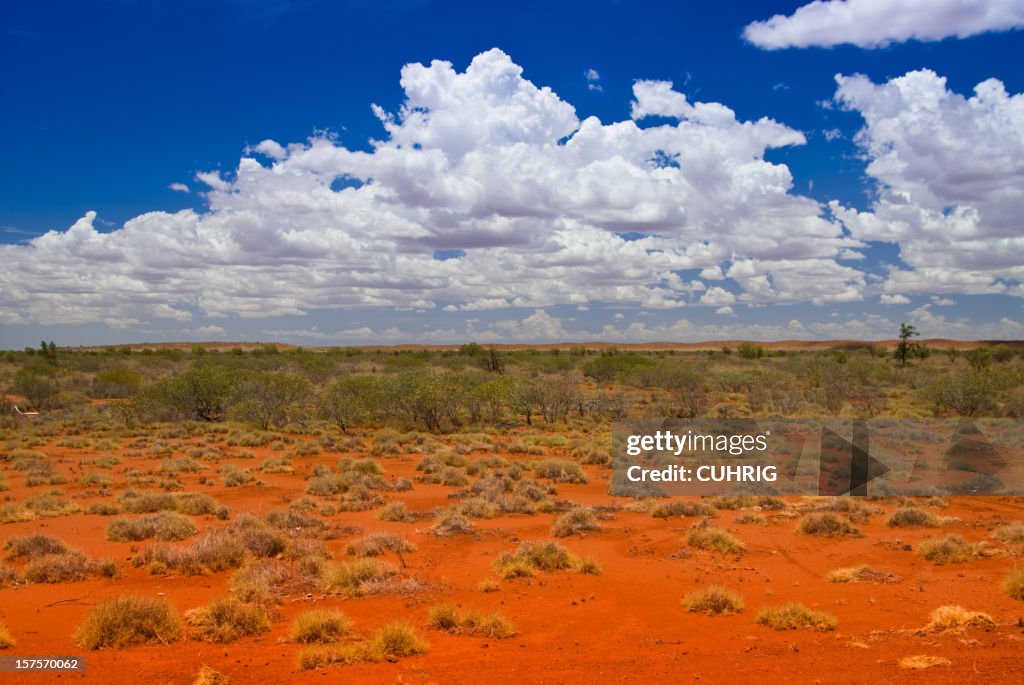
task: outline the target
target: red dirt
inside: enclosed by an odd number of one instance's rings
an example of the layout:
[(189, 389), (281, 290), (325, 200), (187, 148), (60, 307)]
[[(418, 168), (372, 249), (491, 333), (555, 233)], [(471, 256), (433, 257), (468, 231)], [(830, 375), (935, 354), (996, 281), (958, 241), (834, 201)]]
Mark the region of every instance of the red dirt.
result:
[[(745, 542), (748, 552), (738, 556), (697, 551), (680, 553), (683, 539), (695, 519), (655, 519), (645, 513), (617, 510), (602, 531), (560, 540), (574, 555), (594, 557), (604, 570), (599, 577), (566, 571), (501, 583), (499, 592), (482, 593), (476, 585), (494, 574), (491, 565), (500, 551), (514, 549), (520, 540), (548, 540), (554, 515), (508, 516), (477, 522), (478, 536), (439, 538), (427, 532), (431, 522), (393, 523), (377, 521), (375, 510), (331, 516), (336, 523), (401, 533), (420, 548), (406, 555), (407, 573), (430, 584), (427, 592), (353, 599), (286, 597), (271, 632), (223, 645), (183, 640), (171, 644), (89, 652), (73, 644), (72, 633), (92, 604), (108, 594), (165, 595), (179, 613), (225, 594), (230, 572), (197, 577), (153, 576), (126, 563), (133, 543), (106, 542), (103, 531), (111, 518), (84, 514), (0, 526), (2, 538), (39, 531), (55, 535), (95, 557), (110, 556), (122, 562), (123, 578), (0, 589), (0, 618), (18, 641), (5, 655), (85, 655), (86, 674), (7, 676), (5, 682), (190, 684), (205, 663), (240, 683), (344, 682), (349, 683), (645, 683), (657, 681), (708, 683), (1020, 683), (1024, 668), (1024, 604), (1006, 597), (1000, 579), (1020, 561), (987, 536), (995, 524), (1024, 519), (1020, 500), (960, 497), (936, 514), (953, 518), (939, 529), (974, 542), (987, 541), (1008, 553), (959, 564), (935, 565), (902, 548), (939, 533), (934, 529), (891, 529), (884, 524), (895, 502), (871, 502), (885, 510), (862, 526), (863, 538), (831, 539), (796, 535), (796, 520), (764, 512), (768, 525), (736, 524), (736, 511), (720, 511), (715, 522)], [(312, 606), (341, 608), (363, 634), (396, 617), (415, 625), (430, 642), (430, 653), (392, 663), (328, 667), (320, 671), (298, 671), (299, 647), (287, 638), (293, 617)], [(339, 453), (294, 458), (296, 475), (259, 475), (268, 485), (222, 488), (214, 470), (223, 462), (253, 469), (264, 457), (281, 455), (266, 448), (247, 448), (257, 459), (231, 459), (205, 468), (210, 485), (199, 485), (199, 474), (181, 474), (185, 492), (206, 492), (236, 512), (279, 509), (305, 492), (304, 478), (315, 464), (335, 465)], [(479, 610), (502, 612), (516, 623), (520, 634), (505, 641), (452, 635), (426, 629), (427, 609), (440, 600)], [(759, 607), (793, 600), (832, 613), (840, 623), (835, 632), (774, 631), (753, 622)], [(931, 610), (949, 603), (990, 614), (999, 627), (987, 632), (920, 636)], [(687, 614), (679, 598), (712, 582), (742, 595), (747, 608), (737, 615), (717, 617)], [(627, 505), (629, 500), (606, 495), (607, 469), (587, 466), (589, 485), (558, 484), (558, 496), (589, 505)], [(98, 452), (55, 447), (38, 448), (60, 461), (55, 468), (73, 477), (63, 490), (85, 508), (93, 499), (76, 483), (78, 460), (98, 457)], [(863, 564), (898, 575), (900, 582), (888, 584), (830, 584), (822, 578), (830, 569)], [(387, 495), (415, 512), (448, 505), (451, 488), (417, 483), (412, 491)], [(421, 454), (379, 460), (389, 477), (418, 475), (414, 468)], [(24, 474), (7, 469), (8, 495), (18, 502), (49, 488), (25, 488)], [(921, 654), (946, 657), (952, 663), (919, 670), (900, 669), (900, 658)], [(121, 486), (123, 469), (155, 470), (157, 459), (127, 458), (112, 471)], [(327, 542), (338, 560), (349, 537)], [(194, 517), (199, 528), (224, 525), (211, 517)]]

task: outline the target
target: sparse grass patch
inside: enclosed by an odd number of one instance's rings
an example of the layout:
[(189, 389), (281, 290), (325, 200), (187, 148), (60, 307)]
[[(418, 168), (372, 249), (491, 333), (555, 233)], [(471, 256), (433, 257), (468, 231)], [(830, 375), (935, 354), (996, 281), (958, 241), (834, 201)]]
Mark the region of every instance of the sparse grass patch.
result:
[(704, 550), (725, 553), (741, 553), (745, 551), (743, 543), (729, 533), (719, 528), (712, 526), (692, 528), (687, 535), (686, 544), (691, 547)]
[(295, 620), (291, 629), (291, 638), (297, 642), (304, 643), (333, 643), (348, 635), (351, 629), (351, 622), (343, 612), (335, 610), (316, 609), (300, 614)]
[(973, 612), (956, 605), (946, 605), (933, 610), (930, 615), (930, 622), (919, 631), (925, 633), (962, 632), (969, 628), (976, 628), (987, 630), (994, 628), (996, 624), (989, 615), (979, 612)]
[(900, 659), (899, 664), (900, 668), (907, 669), (917, 670), (929, 668), (935, 666), (943, 666), (950, 665), (951, 661), (944, 657), (924, 655), (914, 655)]
[(122, 518), (114, 519), (106, 528), (106, 538), (111, 541), (139, 541), (149, 539), (155, 539), (163, 541), (176, 541), (185, 539), (197, 533), (196, 527), (188, 517), (178, 513), (162, 511), (154, 514), (145, 515), (139, 518)]
[(928, 538), (920, 542), (916, 551), (917, 555), (929, 561), (937, 563), (963, 563), (972, 559), (976, 554), (975, 546), (966, 542), (960, 537), (956, 535), (948, 535), (942, 538)]
[(591, 557), (584, 557), (577, 562), (576, 568), (579, 573), (586, 575), (593, 575), (597, 576), (602, 574), (602, 569), (596, 560)]
[(477, 587), (479, 591), (486, 593), (496, 592), (500, 590), (500, 583), (497, 579), (491, 578), (486, 578), (481, 580)]
[(10, 504), (0, 507), (0, 524), (14, 523), (21, 522), (30, 521), (35, 518), (35, 514), (30, 510), (22, 506), (14, 504)]
[(481, 636), (493, 639), (502, 639), (514, 636), (517, 632), (513, 623), (506, 617), (499, 613), (484, 614), (477, 612), (467, 612), (449, 604), (440, 604), (430, 608), (428, 626), (434, 629), (441, 630), (454, 634)]
[(677, 516), (690, 517), (714, 517), (717, 515), (716, 508), (704, 502), (696, 501), (674, 500), (668, 502), (658, 503), (651, 509), (650, 513), (653, 518), (665, 519)]
[(270, 629), (271, 622), (266, 607), (258, 603), (245, 603), (234, 597), (216, 598), (205, 606), (188, 611), (185, 615), (185, 622), (194, 628), (191, 636), (195, 639), (210, 642), (227, 643), (242, 637), (258, 634)]
[(372, 651), (387, 660), (412, 656), (428, 652), (429, 645), (411, 626), (402, 622), (392, 622), (382, 626), (367, 641)]
[(549, 572), (571, 568), (575, 561), (565, 548), (553, 541), (539, 543), (533, 542), (523, 542), (515, 552), (506, 551), (501, 553), (494, 563), (494, 567), (501, 577), (508, 579), (531, 576), (538, 572)]
[(390, 552), (400, 554), (404, 552), (411, 552), (416, 550), (416, 546), (398, 535), (382, 532), (375, 532), (367, 535), (359, 540), (348, 543), (345, 549), (346, 555), (362, 557), (375, 557)]
[(195, 681), (191, 685), (230, 685), (230, 679), (221, 673), (206, 665), (203, 665)]
[(435, 535), (443, 537), (458, 535), (468, 535), (474, 533), (474, 528), (471, 522), (459, 512), (452, 510), (445, 510), (439, 517), (436, 524), (430, 529)]
[(108, 487), (114, 484), (114, 480), (113, 477), (105, 473), (93, 472), (92, 473), (84, 474), (78, 478), (79, 484), (85, 487)]
[(57, 537), (37, 533), (24, 536), (7, 538), (2, 549), (7, 553), (7, 559), (16, 559), (20, 557), (25, 557), (30, 559), (52, 554), (62, 554), (69, 551), (68, 545)]
[(406, 509), (405, 503), (401, 501), (395, 501), (383, 507), (378, 511), (377, 518), (382, 521), (399, 522), (408, 520), (410, 516)]
[(939, 524), (939, 518), (933, 513), (917, 507), (901, 507), (894, 512), (887, 521), (887, 525), (891, 527), (937, 527)]
[(592, 510), (582, 507), (578, 507), (557, 517), (553, 524), (551, 532), (554, 537), (561, 538), (579, 533), (601, 529)]
[(859, 566), (838, 568), (828, 572), (824, 578), (831, 583), (857, 583), (862, 582), (885, 583), (897, 582), (896, 578), (893, 574), (874, 570), (866, 566), (863, 565)]
[(734, 523), (743, 524), (766, 525), (767, 521), (763, 514), (752, 511), (745, 511), (734, 519)]
[(374, 558), (365, 558), (328, 564), (324, 566), (321, 576), (321, 586), (324, 592), (346, 596), (358, 596), (366, 592), (366, 585), (373, 582), (383, 580), (395, 573), (391, 566)]
[(53, 492), (49, 492), (30, 498), (25, 501), (25, 507), (36, 515), (43, 517), (56, 517), (70, 515), (80, 511), (80, 507), (75, 503), (68, 499), (61, 497)]
[(992, 537), (998, 540), (1014, 544), (1024, 544), (1024, 523), (1015, 522), (1013, 523), (1004, 525), (996, 528), (992, 533)]
[(1003, 586), (1006, 592), (1011, 598), (1024, 601), (1024, 567), (1018, 567), (1007, 574), (1003, 581)]
[(169, 643), (181, 637), (181, 624), (166, 599), (131, 595), (120, 595), (106, 598), (92, 609), (75, 633), (75, 641), (85, 649), (121, 648), (144, 643)]
[(811, 609), (797, 602), (791, 602), (777, 607), (764, 607), (758, 613), (755, 620), (757, 624), (764, 625), (778, 631), (803, 628), (823, 632), (834, 630), (838, 624), (837, 618), (827, 613)]
[(112, 516), (122, 514), (123, 510), (118, 504), (111, 502), (101, 502), (92, 502), (87, 511), (89, 514), (93, 514), (105, 516)]
[(545, 460), (529, 462), (526, 467), (531, 469), (537, 477), (550, 479), (556, 482), (586, 484), (587, 480), (583, 469), (577, 462), (561, 459), (549, 459)]
[(796, 530), (801, 534), (827, 537), (850, 536), (860, 536), (860, 530), (851, 521), (832, 512), (810, 513), (802, 518)]
[(709, 615), (726, 615), (740, 612), (744, 606), (742, 599), (737, 595), (716, 584), (690, 593), (682, 599), (682, 604), (691, 613), (703, 613)]
[(8, 649), (16, 645), (16, 641), (8, 629), (4, 624), (0, 623), (0, 649)]

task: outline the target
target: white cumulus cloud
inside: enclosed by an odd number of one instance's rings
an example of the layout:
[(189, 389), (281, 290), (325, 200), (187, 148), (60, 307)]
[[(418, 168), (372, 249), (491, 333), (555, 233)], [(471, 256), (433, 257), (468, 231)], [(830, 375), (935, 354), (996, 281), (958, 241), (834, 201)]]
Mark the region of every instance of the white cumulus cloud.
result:
[(762, 48), (770, 50), (793, 47), (829, 47), (841, 44), (851, 44), (864, 48), (875, 48), (909, 40), (935, 41), (954, 36), (962, 38), (992, 31), (1004, 31), (1024, 26), (1024, 4), (1018, 0), (816, 0), (799, 8), (791, 15), (776, 15), (766, 20), (753, 22), (743, 29), (745, 39)]

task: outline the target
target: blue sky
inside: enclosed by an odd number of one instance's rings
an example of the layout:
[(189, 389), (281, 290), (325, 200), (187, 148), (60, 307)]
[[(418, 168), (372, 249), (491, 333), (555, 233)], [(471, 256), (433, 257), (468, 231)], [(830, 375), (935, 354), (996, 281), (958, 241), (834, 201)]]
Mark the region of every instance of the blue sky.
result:
[(0, 171), (0, 347), (19, 347), (52, 338), (63, 344), (212, 339), (279, 340), (313, 345), (412, 342), (887, 337), (906, 319), (933, 337), (1020, 338), (1024, 253), (1019, 222), (1024, 172), (1021, 1), (820, 3), (530, 2), (500, 8), (487, 3), (247, 0), (110, 2), (6, 3), (0, 10), (5, 85), (0, 93), (7, 162)]

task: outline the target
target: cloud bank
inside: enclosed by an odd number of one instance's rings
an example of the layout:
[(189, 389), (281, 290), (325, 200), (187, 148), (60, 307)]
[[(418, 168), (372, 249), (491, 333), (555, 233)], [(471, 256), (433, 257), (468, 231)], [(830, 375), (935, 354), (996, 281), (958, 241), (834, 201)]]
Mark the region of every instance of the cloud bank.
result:
[[(237, 317), (256, 319), (330, 311), (476, 311), (525, 308), (537, 313), (492, 330), (515, 340), (527, 334), (553, 340), (569, 333), (544, 307), (606, 305), (659, 311), (698, 306), (731, 317), (741, 305), (856, 302), (870, 296), (898, 305), (915, 292), (1024, 293), (1020, 231), (1024, 105), (995, 79), (980, 84), (969, 99), (948, 90), (941, 76), (917, 71), (878, 85), (861, 76), (837, 77), (836, 103), (863, 116), (866, 125), (857, 138), (880, 193), (868, 212), (795, 194), (788, 167), (764, 159), (770, 149), (806, 144), (804, 134), (768, 117), (745, 122), (723, 103), (692, 102), (670, 82), (639, 80), (634, 85), (629, 119), (604, 123), (593, 117), (580, 120), (572, 104), (528, 80), (509, 56), (495, 48), (477, 56), (462, 73), (447, 61), (406, 65), (400, 75), (406, 99), (396, 113), (372, 106), (385, 132), (369, 151), (351, 149), (327, 134), (289, 145), (268, 139), (248, 149), (233, 173), (200, 172), (195, 179), (205, 187), (206, 211), (148, 212), (109, 232), (98, 231), (92, 211), (66, 230), (49, 232), (22, 245), (0, 245), (0, 324), (101, 324), (116, 328), (199, 325), (204, 318)], [(881, 280), (861, 264), (871, 240), (896, 243), (904, 263)], [(661, 337), (683, 332), (671, 328), (622, 330), (621, 335)], [(312, 339), (333, 335), (308, 326), (303, 334)], [(358, 326), (339, 332), (382, 336)], [(617, 328), (593, 333), (619, 340)]]
[(790, 16), (776, 15), (767, 20), (753, 22), (744, 29), (744, 38), (755, 45), (770, 50), (787, 48), (830, 47), (842, 44), (850, 44), (865, 48), (877, 48), (908, 40), (935, 41), (950, 37), (964, 38), (992, 31), (1002, 31), (1024, 27), (1024, 4), (1017, 0), (817, 0), (799, 8)]

